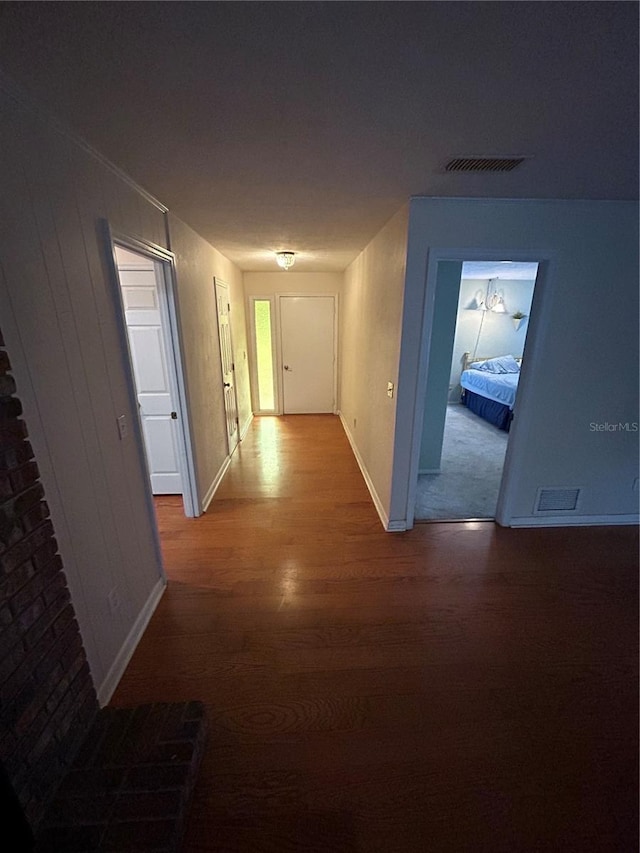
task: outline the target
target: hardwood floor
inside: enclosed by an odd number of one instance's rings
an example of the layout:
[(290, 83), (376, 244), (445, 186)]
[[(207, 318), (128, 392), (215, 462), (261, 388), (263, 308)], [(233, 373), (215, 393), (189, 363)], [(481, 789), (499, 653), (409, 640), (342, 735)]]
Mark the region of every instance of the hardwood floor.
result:
[(205, 517), (186, 520), (178, 498), (156, 500), (169, 585), (113, 699), (119, 705), (158, 700), (204, 699), (212, 730), (189, 821), (185, 851), (299, 852), (528, 851), (637, 851), (637, 533), (632, 528), (502, 529), (490, 523), (431, 524), (404, 534), (384, 533), (338, 419), (331, 415), (255, 419)]

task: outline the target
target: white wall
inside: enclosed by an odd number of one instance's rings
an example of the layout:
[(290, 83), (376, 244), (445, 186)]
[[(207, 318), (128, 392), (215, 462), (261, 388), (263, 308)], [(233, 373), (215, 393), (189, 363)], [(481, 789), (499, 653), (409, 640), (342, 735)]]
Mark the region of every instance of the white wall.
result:
[(185, 374), (194, 451), (198, 494), (201, 506), (206, 503), (228, 457), (218, 330), (214, 277), (218, 277), (230, 288), (230, 316), (235, 362), (240, 426), (242, 430), (251, 416), (244, 304), (241, 274), (237, 267), (178, 218), (168, 213), (171, 248), (175, 255), (178, 299)]
[(580, 486), (584, 494), (579, 517), (585, 521), (623, 521), (637, 514), (637, 494), (631, 489), (638, 470), (638, 433), (620, 431), (593, 431), (591, 423), (634, 423), (638, 421), (638, 211), (635, 202), (450, 199), (415, 198), (411, 204), (394, 468), (392, 518), (404, 519), (408, 509), (411, 461), (416, 445), (414, 418), (418, 387), (425, 373), (421, 356), (421, 330), (426, 301), (428, 315), (432, 298), (431, 271), (436, 255), (455, 257), (466, 251), (483, 251), (516, 260), (550, 259), (540, 270), (529, 327), (528, 356), (523, 368), (521, 393), (509, 451), (512, 455), (512, 488), (508, 496), (512, 524), (532, 523), (537, 486)]
[(384, 227), (345, 272), (340, 327), (340, 410), (344, 425), (385, 526), (389, 515), (396, 407), (396, 397), (387, 397), (387, 382), (397, 383), (407, 240), (408, 206), (404, 206)]
[(447, 396), (450, 376), (462, 266), (460, 261), (445, 261), (438, 262), (433, 314), (433, 330), (431, 336), (429, 349), (428, 372), (425, 382), (426, 390), (424, 401), (424, 423), (421, 444), (419, 466), (419, 473), (434, 473), (440, 471), (447, 410)]
[[(164, 586), (142, 447), (134, 429), (137, 415), (127, 382), (128, 358), (119, 332), (117, 308), (107, 260), (110, 249), (103, 235), (103, 219), (116, 231), (166, 248), (164, 207), (153, 202), (122, 175), (4, 92), (0, 84), (0, 321), (51, 512), (71, 594), (95, 684), (103, 701), (110, 695)], [(246, 351), (241, 273), (186, 226), (172, 218), (173, 247), (177, 254), (179, 303), (193, 409), (197, 415), (193, 431), (202, 490), (220, 464), (220, 443), (215, 430), (224, 423), (221, 402), (213, 275), (220, 275), (231, 287), (234, 344), (241, 353)], [(237, 371), (241, 418), (250, 417), (247, 371), (241, 356)], [(121, 441), (116, 419), (124, 414), (132, 428)], [(119, 606), (112, 613), (107, 597), (116, 589)], [(202, 332), (208, 341), (201, 346), (194, 338)]]
[[(101, 219), (108, 219), (114, 228), (164, 246), (164, 213), (85, 151), (14, 104), (11, 98), (0, 91), (0, 253), (2, 268), (0, 287), (1, 322), (57, 536), (76, 613), (96, 687), (109, 691), (125, 652), (128, 636), (161, 588), (161, 567), (152, 529), (145, 469), (133, 428), (125, 440), (119, 439), (116, 418), (123, 413), (132, 425), (134, 416), (125, 376), (125, 358), (116, 324), (116, 309), (106, 264), (108, 248), (99, 230)], [(112, 614), (107, 595), (116, 588), (121, 607)]]
[[(489, 279), (463, 279), (460, 284), (458, 308), (451, 371), (449, 401), (459, 402), (461, 388), (459, 384), (464, 352), (468, 352), (477, 357), (511, 354), (515, 357), (522, 357), (535, 282), (522, 280), (491, 279), (490, 294), (495, 289), (503, 292), (507, 315), (488, 311), (469, 310), (478, 290), (486, 296)], [(518, 311), (525, 314), (527, 318), (516, 331), (511, 315)]]
[(286, 272), (245, 272), (243, 276), (245, 295), (268, 296), (278, 294), (292, 293), (341, 294), (344, 274), (331, 272), (305, 273), (291, 270)]

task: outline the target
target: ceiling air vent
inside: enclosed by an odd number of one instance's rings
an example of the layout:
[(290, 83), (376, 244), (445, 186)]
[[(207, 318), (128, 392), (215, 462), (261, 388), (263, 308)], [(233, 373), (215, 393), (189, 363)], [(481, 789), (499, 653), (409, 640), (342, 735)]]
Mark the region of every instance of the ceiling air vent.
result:
[(580, 488), (542, 488), (538, 490), (535, 512), (539, 513), (546, 512), (563, 512), (576, 511), (580, 492)]
[(526, 157), (459, 157), (451, 160), (445, 165), (445, 171), (450, 172), (508, 172), (513, 170), (523, 163)]

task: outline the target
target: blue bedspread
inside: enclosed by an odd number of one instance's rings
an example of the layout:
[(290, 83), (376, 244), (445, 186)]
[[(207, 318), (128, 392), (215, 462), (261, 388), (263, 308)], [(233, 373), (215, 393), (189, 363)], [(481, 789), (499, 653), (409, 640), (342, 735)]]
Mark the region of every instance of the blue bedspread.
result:
[(507, 406), (512, 410), (514, 404), (518, 385), (519, 373), (496, 374), (472, 369), (462, 372), (460, 383), (463, 388), (485, 397), (496, 402)]

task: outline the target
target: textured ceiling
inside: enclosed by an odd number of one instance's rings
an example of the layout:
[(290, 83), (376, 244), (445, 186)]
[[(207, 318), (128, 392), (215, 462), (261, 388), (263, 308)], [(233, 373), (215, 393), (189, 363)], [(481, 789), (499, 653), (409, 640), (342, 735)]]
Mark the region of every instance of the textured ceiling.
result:
[[(272, 251), (290, 248), (298, 253), (297, 270), (342, 270), (411, 195), (636, 199), (638, 134), (638, 7), (636, 3), (274, 2), (11, 3), (0, 6), (0, 65), (7, 74), (245, 270), (276, 269)], [(508, 174), (449, 174), (442, 167), (454, 155), (532, 155), (523, 166)]]

